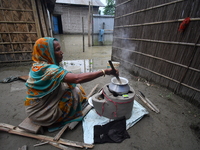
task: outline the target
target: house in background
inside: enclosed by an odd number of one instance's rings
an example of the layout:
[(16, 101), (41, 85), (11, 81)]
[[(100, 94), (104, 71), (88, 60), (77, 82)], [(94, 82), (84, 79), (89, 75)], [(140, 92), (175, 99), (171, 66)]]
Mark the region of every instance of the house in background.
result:
[(55, 6), (53, 14), (53, 26), (52, 24), (54, 34), (84, 34), (91, 35), (91, 42), (93, 46), (104, 45), (112, 45), (113, 38), (114, 16), (108, 15), (99, 15), (99, 7), (105, 7), (105, 5), (99, 0), (75, 0), (77, 1), (71, 0), (57, 0)]
[[(68, 34), (81, 34), (83, 33), (82, 29), (82, 25), (84, 25), (84, 32), (87, 33), (89, 28), (91, 32), (92, 30), (92, 14), (98, 14), (99, 8), (100, 7), (104, 7), (104, 4), (99, 0), (75, 0), (77, 1), (71, 0), (57, 0), (55, 6), (53, 14), (53, 33), (56, 34), (63, 34), (61, 33)], [(88, 23), (90, 20), (90, 24)]]

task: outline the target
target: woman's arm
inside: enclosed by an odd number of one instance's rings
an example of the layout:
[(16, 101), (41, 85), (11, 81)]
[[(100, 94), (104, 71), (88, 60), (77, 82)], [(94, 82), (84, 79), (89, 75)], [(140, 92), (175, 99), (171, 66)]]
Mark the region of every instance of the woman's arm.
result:
[(77, 74), (71, 73), (67, 73), (63, 80), (64, 82), (71, 83), (77, 83), (75, 84), (87, 82), (95, 79), (101, 76), (109, 75), (113, 75), (117, 74), (118, 76), (119, 72), (118, 74), (118, 70), (114, 71), (111, 69), (104, 69), (106, 70), (95, 71), (97, 72), (92, 72)]

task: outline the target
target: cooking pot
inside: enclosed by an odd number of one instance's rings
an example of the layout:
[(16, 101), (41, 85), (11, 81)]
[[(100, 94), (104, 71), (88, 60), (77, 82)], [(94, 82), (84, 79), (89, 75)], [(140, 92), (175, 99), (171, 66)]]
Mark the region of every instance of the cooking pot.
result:
[(128, 80), (126, 78), (120, 77), (119, 77), (121, 81), (121, 82), (120, 84), (116, 77), (114, 77), (111, 79), (111, 83), (109, 83), (109, 89), (110, 91), (120, 95), (125, 94), (127, 94), (130, 90), (129, 83), (128, 85)]

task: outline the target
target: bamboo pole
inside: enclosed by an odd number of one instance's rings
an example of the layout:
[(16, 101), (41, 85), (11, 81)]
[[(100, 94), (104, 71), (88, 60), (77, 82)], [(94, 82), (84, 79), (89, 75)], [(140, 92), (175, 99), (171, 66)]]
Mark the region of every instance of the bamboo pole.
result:
[(90, 5), (90, 0), (89, 2), (89, 6), (88, 19), (88, 45), (90, 48), (90, 28), (91, 18)]
[[(33, 44), (35, 42), (30, 42), (26, 41), (28, 42), (12, 42), (12, 44)], [(0, 44), (1, 45), (10, 44), (10, 42), (3, 42), (1, 43)]]
[(50, 30), (50, 26), (47, 13), (48, 7), (47, 9), (46, 1), (45, 1), (42, 6), (42, 8), (44, 16), (44, 20), (46, 28), (47, 33), (47, 37), (48, 35), (50, 38), (51, 35)]
[(146, 39), (132, 38), (124, 38), (118, 37), (114, 37), (112, 38), (118, 39), (129, 40), (138, 41), (153, 42), (157, 43), (170, 44), (182, 45), (193, 46), (200, 46), (200, 44), (192, 43), (181, 42), (167, 41), (156, 40)]
[(131, 1), (132, 0), (128, 0), (126, 1), (121, 3), (115, 6), (118, 7), (119, 7), (119, 6), (127, 3)]
[(200, 92), (200, 89), (198, 89), (183, 83), (180, 83), (181, 82), (167, 76), (161, 74), (157, 72), (153, 71), (149, 69), (136, 64), (131, 63), (122, 59), (119, 57), (114, 56), (112, 57), (118, 60), (120, 60), (120, 62), (125, 62), (127, 64), (133, 65), (137, 67), (150, 72), (159, 76), (167, 79), (176, 83), (179, 83), (184, 86), (188, 88), (192, 89), (198, 92)]
[(37, 34), (37, 32), (0, 32), (0, 34)]
[(85, 52), (85, 46), (84, 33), (84, 18), (82, 16), (82, 31), (83, 43), (83, 52)]
[(0, 55), (5, 54), (12, 54), (15, 53), (13, 54), (18, 53), (32, 53), (32, 51), (16, 51), (12, 52), (0, 52)]
[(93, 16), (93, 0), (91, 1), (92, 3), (92, 14), (91, 18), (92, 26), (92, 47), (94, 44), (94, 36), (93, 38), (94, 33), (94, 29)]
[[(130, 15), (137, 13), (146, 11), (150, 10), (155, 9), (166, 6), (176, 3), (185, 1), (183, 0), (176, 0), (178, 1), (174, 1), (172, 2), (166, 3), (159, 5), (151, 7), (144, 9), (138, 10), (134, 12), (128, 13), (128, 14), (116, 17), (116, 19)], [(116, 7), (118, 7), (123, 4), (127, 3), (131, 0), (127, 0), (129, 1), (126, 1), (120, 4), (116, 5)]]
[[(181, 63), (176, 63), (162, 58), (151, 55), (136, 51), (132, 51), (128, 49), (125, 49), (113, 46), (113, 48), (121, 49), (122, 51), (126, 51), (124, 50), (131, 52), (131, 53), (135, 53), (146, 56), (152, 58), (166, 62), (170, 63), (171, 64), (179, 66), (184, 68), (188, 68), (188, 66), (180, 64)], [(197, 72), (200, 72), (200, 70), (190, 67), (189, 68), (189, 69)]]
[(48, 144), (49, 144), (60, 149), (65, 150), (75, 150), (75, 149), (65, 146), (64, 145), (53, 142), (48, 142)]
[(4, 63), (17, 62), (24, 62), (29, 61), (29, 62), (33, 59), (29, 58), (31, 59), (23, 60), (14, 60), (4, 61), (0, 61), (0, 63)]
[(33, 12), (33, 10), (23, 9), (16, 9), (8, 8), (4, 8), (0, 7), (0, 10), (15, 11), (20, 11)]
[(47, 30), (45, 22), (45, 17), (44, 16), (42, 4), (40, 0), (37, 0), (37, 3), (38, 11), (40, 15), (39, 14), (40, 24), (42, 28), (42, 31), (43, 35), (41, 36), (48, 36)]
[[(41, 36), (41, 31), (38, 18), (38, 14), (36, 6), (35, 0), (31, 0), (33, 12), (35, 23), (34, 21), (36, 28), (38, 38), (42, 37)], [(28, 23), (28, 22), (27, 21), (27, 23)]]
[[(135, 27), (141, 26), (154, 25), (168, 23), (181, 22), (185, 19), (178, 19), (176, 20), (169, 20), (163, 21), (153, 22), (138, 24), (126, 25), (120, 26), (116, 26), (113, 28), (120, 28)], [(190, 21), (200, 21), (200, 18), (190, 18)]]
[(144, 98), (140, 95), (136, 94), (137, 97), (146, 105), (153, 111), (157, 113), (159, 113), (159, 111), (157, 110), (150, 104), (144, 99), (146, 98)]
[(28, 24), (28, 23), (32, 24), (36, 23), (32, 21), (0, 21), (0, 23), (6, 23), (10, 24), (14, 23), (12, 24), (19, 23), (24, 23), (22, 24), (26, 23)]

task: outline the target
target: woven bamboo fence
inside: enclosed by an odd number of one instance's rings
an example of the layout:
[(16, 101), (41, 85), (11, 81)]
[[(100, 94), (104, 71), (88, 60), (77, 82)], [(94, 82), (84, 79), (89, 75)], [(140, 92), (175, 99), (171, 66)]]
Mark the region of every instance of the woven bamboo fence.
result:
[(38, 38), (38, 37), (51, 35), (47, 29), (49, 29), (49, 25), (48, 23), (45, 5), (45, 1), (39, 0), (0, 0), (0, 63), (17, 62), (29, 61), (31, 60), (31, 56), (32, 50), (34, 43)]
[[(148, 81), (152, 81), (164, 86), (172, 90), (177, 94), (183, 97), (200, 108), (200, 58), (199, 60), (200, 52), (200, 0), (120, 0), (116, 0), (116, 8), (112, 54), (112, 60), (119, 61), (123, 67), (124, 67), (131, 73), (135, 75), (139, 75), (147, 79)], [(183, 32), (178, 31), (180, 25), (186, 17), (190, 17), (190, 22)]]

